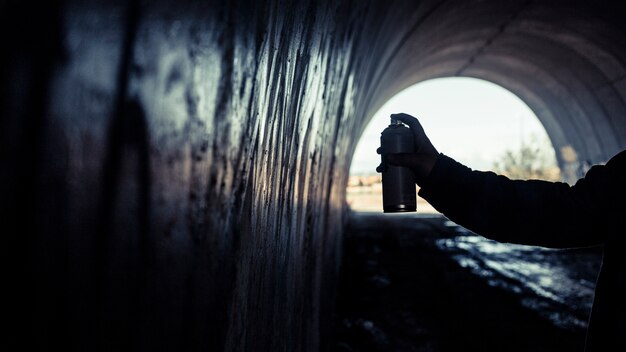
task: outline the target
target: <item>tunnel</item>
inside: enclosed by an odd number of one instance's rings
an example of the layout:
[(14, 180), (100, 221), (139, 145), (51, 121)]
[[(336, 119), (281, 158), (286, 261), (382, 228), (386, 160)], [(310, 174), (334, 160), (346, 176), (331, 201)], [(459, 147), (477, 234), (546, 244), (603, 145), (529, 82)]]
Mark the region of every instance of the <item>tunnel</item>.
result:
[(27, 338), (14, 338), (16, 345), (28, 350), (309, 351), (330, 350), (330, 326), (342, 254), (342, 237), (347, 220), (345, 192), (352, 153), (370, 118), (391, 96), (416, 83), (434, 78), (462, 76), (488, 80), (512, 91), (531, 107), (545, 127), (562, 169), (576, 168), (579, 162), (604, 163), (626, 145), (626, 13), (618, 1), (541, 0), (193, 1), (54, 1), (42, 3), (10, 1), (0, 3), (3, 53), (0, 57), (1, 169), (2, 219), (8, 255), (5, 263), (10, 325)]

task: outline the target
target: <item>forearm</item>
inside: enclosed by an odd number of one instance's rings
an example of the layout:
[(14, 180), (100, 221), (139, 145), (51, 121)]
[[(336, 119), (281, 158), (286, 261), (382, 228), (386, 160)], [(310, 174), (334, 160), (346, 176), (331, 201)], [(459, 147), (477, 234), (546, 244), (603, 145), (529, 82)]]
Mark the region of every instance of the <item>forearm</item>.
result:
[(583, 185), (575, 190), (566, 184), (541, 181), (527, 181), (513, 180), (488, 172), (474, 171), (441, 154), (427, 178), (421, 184), (420, 195), (430, 202), (433, 206), (454, 221), (481, 235), (503, 242), (507, 242), (550, 247), (572, 247), (596, 245), (603, 241), (597, 220), (599, 211), (590, 205), (593, 201), (591, 192)]

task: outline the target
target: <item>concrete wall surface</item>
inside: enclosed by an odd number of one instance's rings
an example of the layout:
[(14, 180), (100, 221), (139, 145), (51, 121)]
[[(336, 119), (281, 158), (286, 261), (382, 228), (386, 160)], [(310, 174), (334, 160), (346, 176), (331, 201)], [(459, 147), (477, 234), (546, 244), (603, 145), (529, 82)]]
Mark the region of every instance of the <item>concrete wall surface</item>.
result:
[(361, 132), (378, 107), (400, 90), (425, 79), (459, 75), (489, 79), (508, 88), (527, 101), (543, 121), (556, 148), (570, 147), (582, 158), (601, 162), (626, 145), (626, 49), (623, 14), (613, 2), (561, 1), (439, 1), (435, 0), (353, 1), (56, 1), (45, 2), (9, 1), (0, 3), (0, 33), (3, 53), (0, 57), (0, 187), (2, 226), (10, 255), (5, 256), (12, 326), (29, 337), (15, 341), (26, 350), (136, 350), (327, 351), (345, 213), (345, 190), (350, 160)]

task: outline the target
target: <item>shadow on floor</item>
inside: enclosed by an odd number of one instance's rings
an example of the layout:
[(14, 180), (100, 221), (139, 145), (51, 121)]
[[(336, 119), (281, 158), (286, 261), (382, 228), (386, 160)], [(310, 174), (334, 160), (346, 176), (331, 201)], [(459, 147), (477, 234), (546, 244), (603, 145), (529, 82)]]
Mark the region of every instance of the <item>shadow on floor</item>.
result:
[[(575, 288), (568, 291), (557, 285), (556, 298), (541, 295), (542, 290), (525, 289), (536, 286), (523, 281), (533, 280), (531, 276), (512, 276), (497, 270), (497, 265), (480, 268), (463, 266), (463, 260), (472, 255), (477, 263), (491, 263), (498, 259), (491, 253), (466, 248), (468, 232), (439, 216), (403, 216), (366, 213), (352, 213), (349, 231), (345, 236), (343, 264), (334, 325), (333, 351), (582, 351), (584, 346), (585, 320), (591, 296), (568, 301), (568, 295), (579, 297)], [(548, 260), (555, 266), (567, 268), (573, 266), (580, 277), (575, 281), (585, 287), (595, 280), (600, 260), (598, 249), (559, 253), (547, 253), (526, 249), (533, 253), (525, 254), (513, 248), (514, 254), (500, 254), (500, 258), (509, 258), (513, 255), (526, 256), (527, 261)], [(463, 245), (450, 250), (457, 239), (463, 239)], [(550, 281), (562, 281), (557, 276)]]

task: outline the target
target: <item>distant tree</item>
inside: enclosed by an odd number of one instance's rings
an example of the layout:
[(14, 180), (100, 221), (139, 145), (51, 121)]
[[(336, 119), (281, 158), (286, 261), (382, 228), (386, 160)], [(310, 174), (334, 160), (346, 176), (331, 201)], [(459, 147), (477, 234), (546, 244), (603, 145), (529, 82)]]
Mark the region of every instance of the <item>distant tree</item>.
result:
[(517, 150), (507, 150), (494, 164), (495, 171), (508, 177), (514, 179), (538, 179), (551, 180), (555, 181), (560, 179), (560, 172), (557, 165), (553, 147), (547, 138), (540, 138), (535, 135), (531, 135), (529, 142), (524, 144)]

